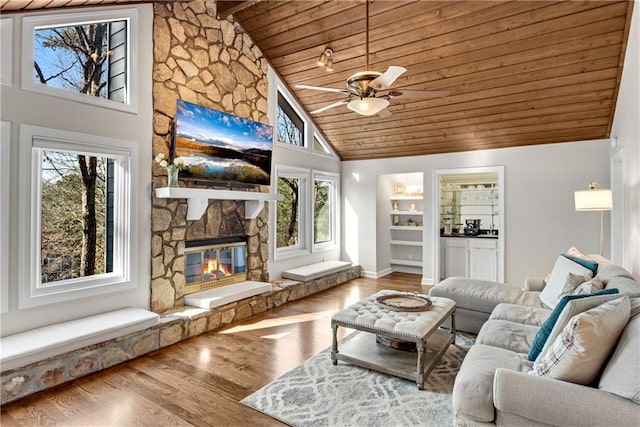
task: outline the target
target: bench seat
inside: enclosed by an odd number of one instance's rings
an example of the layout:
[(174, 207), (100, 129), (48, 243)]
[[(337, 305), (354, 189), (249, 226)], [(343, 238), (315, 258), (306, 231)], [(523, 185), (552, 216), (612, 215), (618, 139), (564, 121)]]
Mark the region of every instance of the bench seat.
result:
[(351, 262), (332, 260), (303, 266), (296, 268), (286, 270), (282, 272), (282, 277), (285, 278), (305, 282), (334, 273), (346, 270), (351, 267)]
[(1, 371), (4, 372), (91, 345), (107, 341), (155, 326), (159, 321), (159, 315), (150, 311), (138, 308), (126, 308), (117, 310), (61, 323), (51, 325), (0, 338), (0, 361)]

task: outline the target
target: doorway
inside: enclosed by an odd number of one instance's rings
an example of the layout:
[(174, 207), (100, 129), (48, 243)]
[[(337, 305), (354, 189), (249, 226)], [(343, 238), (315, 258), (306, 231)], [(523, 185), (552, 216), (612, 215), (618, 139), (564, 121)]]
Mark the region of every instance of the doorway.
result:
[(504, 282), (505, 230), (505, 198), (504, 167), (500, 166), (464, 168), (435, 170), (433, 180), (433, 285), (445, 278), (453, 275)]

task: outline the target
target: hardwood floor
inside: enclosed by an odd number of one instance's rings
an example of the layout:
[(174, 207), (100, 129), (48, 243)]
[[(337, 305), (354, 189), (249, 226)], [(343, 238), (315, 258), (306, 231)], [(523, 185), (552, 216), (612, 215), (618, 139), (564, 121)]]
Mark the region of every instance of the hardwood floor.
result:
[(0, 421), (2, 427), (51, 425), (68, 426), (248, 426), (283, 426), (280, 422), (239, 403), (242, 399), (332, 344), (330, 322), (332, 314), (350, 304), (383, 289), (421, 292), (420, 276), (400, 273), (394, 273), (379, 279), (360, 278), (213, 332), (201, 335), (100, 372), (3, 406)]

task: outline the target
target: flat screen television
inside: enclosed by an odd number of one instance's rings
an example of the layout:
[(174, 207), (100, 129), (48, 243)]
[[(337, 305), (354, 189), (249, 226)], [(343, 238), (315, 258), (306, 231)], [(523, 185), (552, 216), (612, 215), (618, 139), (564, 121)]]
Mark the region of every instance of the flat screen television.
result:
[(273, 127), (268, 125), (184, 101), (178, 99), (174, 126), (173, 155), (184, 159), (185, 167), (181, 173), (182, 178), (207, 181), (228, 186), (250, 186), (270, 184), (271, 163), (273, 143)]

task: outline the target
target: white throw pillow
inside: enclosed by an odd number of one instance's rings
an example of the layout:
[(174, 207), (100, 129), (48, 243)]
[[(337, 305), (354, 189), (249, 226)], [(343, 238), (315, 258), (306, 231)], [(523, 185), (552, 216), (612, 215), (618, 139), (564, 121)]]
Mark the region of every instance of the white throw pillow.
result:
[(570, 273), (580, 275), (585, 277), (585, 281), (591, 279), (592, 275), (592, 271), (571, 260), (560, 255), (556, 260), (552, 271), (546, 285), (541, 293), (539, 297), (541, 301), (549, 307), (553, 309), (558, 302), (566, 281)]
[(615, 300), (609, 301), (573, 317), (565, 327), (562, 333), (555, 340), (553, 344), (543, 355), (540, 361), (534, 362), (532, 374), (584, 385), (591, 385), (597, 377), (605, 361), (612, 351), (629, 319), (630, 311), (629, 297), (625, 296)]
[(604, 289), (604, 284), (599, 280), (594, 278), (590, 280), (581, 284), (573, 291), (573, 295), (590, 294), (598, 291)]

